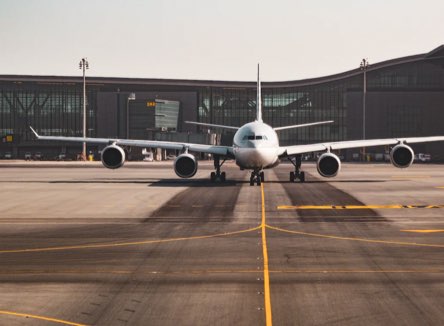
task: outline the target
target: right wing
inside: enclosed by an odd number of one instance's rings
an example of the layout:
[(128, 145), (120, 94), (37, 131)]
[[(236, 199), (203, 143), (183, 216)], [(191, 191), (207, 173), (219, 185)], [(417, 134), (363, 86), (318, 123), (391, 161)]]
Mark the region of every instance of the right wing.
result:
[(196, 122), (188, 121), (184, 121), (185, 123), (190, 124), (198, 125), (202, 126), (206, 126), (215, 128), (230, 129), (238, 130), (239, 128), (240, 127), (228, 126), (224, 125), (220, 125), (205, 123)]
[(401, 138), (382, 139), (360, 140), (349, 141), (331, 142), (319, 143), (315, 144), (299, 145), (288, 146), (284, 147), (280, 147), (281, 156), (289, 156), (319, 151), (332, 150), (336, 150), (353, 148), (370, 147), (391, 145), (395, 145), (403, 143), (408, 145), (408, 144), (439, 141), (444, 141), (444, 136), (434, 136), (430, 137), (423, 137)]
[(117, 139), (99, 138), (68, 137), (60, 136), (40, 136), (31, 126), (30, 128), (38, 140), (61, 141), (63, 142), (88, 143), (109, 145), (113, 144), (121, 146), (127, 146), (151, 148), (159, 148), (175, 150), (183, 150), (188, 149), (189, 151), (207, 153), (215, 155), (226, 156), (230, 157), (233, 156), (232, 146), (221, 146), (200, 144), (196, 144), (181, 142), (154, 141), (150, 140)]

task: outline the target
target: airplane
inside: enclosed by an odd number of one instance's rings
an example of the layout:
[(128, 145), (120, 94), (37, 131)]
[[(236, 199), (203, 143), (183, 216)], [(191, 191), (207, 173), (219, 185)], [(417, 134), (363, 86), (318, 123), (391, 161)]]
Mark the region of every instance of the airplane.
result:
[(210, 180), (224, 182), (226, 178), (226, 173), (221, 171), (221, 167), (227, 159), (234, 159), (241, 170), (251, 170), (250, 181), (250, 186), (261, 184), (265, 179), (263, 170), (275, 167), (284, 159), (288, 159), (294, 166), (294, 171), (290, 172), (289, 178), (290, 182), (300, 181), (305, 183), (305, 173), (301, 171), (302, 155), (315, 152), (322, 152), (317, 161), (317, 171), (323, 177), (329, 178), (337, 175), (341, 167), (341, 162), (338, 156), (331, 151), (337, 150), (377, 146), (394, 146), (390, 152), (391, 163), (397, 168), (407, 168), (413, 163), (414, 153), (409, 144), (425, 142), (444, 141), (444, 136), (400, 138), (378, 139), (343, 141), (318, 143), (302, 145), (280, 146), (277, 131), (293, 128), (300, 128), (331, 123), (334, 121), (325, 121), (279, 127), (274, 128), (262, 121), (261, 83), (258, 64), (256, 119), (240, 127), (185, 121), (186, 123), (214, 128), (236, 130), (232, 146), (223, 146), (196, 144), (181, 142), (174, 142), (147, 140), (76, 137), (50, 136), (41, 136), (30, 126), (31, 130), (39, 140), (102, 144), (108, 145), (101, 151), (101, 161), (106, 168), (115, 169), (122, 167), (125, 163), (126, 155), (122, 146), (150, 148), (158, 148), (181, 151), (174, 161), (174, 171), (180, 178), (192, 178), (198, 170), (198, 161), (190, 152), (210, 153), (213, 157), (215, 171), (210, 173)]

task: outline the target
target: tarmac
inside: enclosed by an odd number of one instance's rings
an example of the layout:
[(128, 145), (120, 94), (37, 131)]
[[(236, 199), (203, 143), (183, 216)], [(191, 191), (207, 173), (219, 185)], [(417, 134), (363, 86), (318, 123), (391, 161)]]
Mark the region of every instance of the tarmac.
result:
[(292, 166), (287, 164), (265, 171), (265, 182), (260, 186), (249, 186), (249, 171), (241, 171), (230, 161), (221, 168), (228, 174), (226, 183), (210, 183), (211, 162), (199, 162), (199, 172), (191, 179), (181, 179), (174, 174), (172, 162), (129, 163), (117, 170), (108, 170), (99, 163), (0, 161), (0, 325), (336, 325), (444, 325), (444, 165), (414, 164), (410, 169), (398, 169), (388, 164), (344, 164), (338, 178), (326, 179), (319, 176), (314, 163), (302, 163), (307, 176), (305, 183), (289, 183), (289, 176)]

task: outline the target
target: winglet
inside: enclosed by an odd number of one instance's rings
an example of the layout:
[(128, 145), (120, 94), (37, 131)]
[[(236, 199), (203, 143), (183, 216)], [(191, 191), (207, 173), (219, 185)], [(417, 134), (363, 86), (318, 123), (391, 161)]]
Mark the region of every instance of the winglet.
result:
[(29, 126), (29, 127), (33, 133), (34, 133), (37, 138), (41, 137), (37, 134), (37, 132), (31, 127), (33, 126)]

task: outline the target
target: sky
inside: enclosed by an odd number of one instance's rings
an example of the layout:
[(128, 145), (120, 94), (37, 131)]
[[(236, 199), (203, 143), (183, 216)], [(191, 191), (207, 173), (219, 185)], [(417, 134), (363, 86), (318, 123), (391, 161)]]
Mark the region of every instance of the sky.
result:
[(357, 68), (362, 58), (368, 58), (370, 64), (405, 56), (429, 52), (444, 43), (444, 0), (311, 0), (307, 1), (295, 0), (124, 0), (0, 0), (0, 74), (77, 76), (82, 74), (77, 65), (82, 57), (87, 57), (90, 65), (88, 76), (252, 81), (256, 79), (257, 62), (261, 64), (261, 80), (266, 81), (297, 80), (334, 74)]

